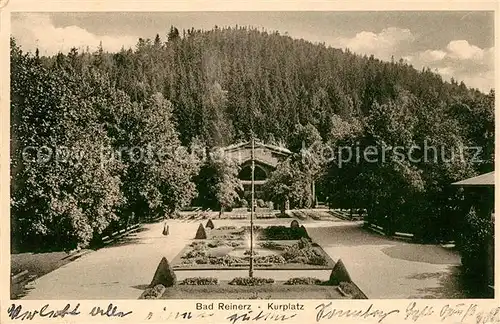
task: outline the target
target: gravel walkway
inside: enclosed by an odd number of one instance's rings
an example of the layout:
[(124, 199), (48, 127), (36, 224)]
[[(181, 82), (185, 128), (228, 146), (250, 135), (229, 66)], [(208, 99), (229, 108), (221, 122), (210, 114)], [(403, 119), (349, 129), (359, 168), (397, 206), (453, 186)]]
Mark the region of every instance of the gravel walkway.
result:
[[(411, 244), (387, 238), (364, 230), (359, 223), (337, 221), (324, 221), (304, 222), (309, 233), (335, 261), (342, 258), (353, 279), (369, 298), (463, 298), (454, 276), (460, 260), (457, 255), (439, 246)], [(145, 225), (140, 231), (126, 237), (112, 245), (85, 255), (79, 259), (41, 277), (30, 284), (25, 299), (137, 299), (149, 283), (160, 260), (164, 256), (169, 260), (173, 259), (193, 237), (199, 224), (207, 220), (189, 220), (183, 221), (169, 220), (170, 236), (162, 236), (163, 222)], [(294, 275), (287, 271), (278, 271), (256, 270), (255, 276), (272, 277), (277, 280), (283, 280), (292, 276), (312, 276), (327, 280), (330, 271), (294, 271)], [(226, 279), (246, 274), (245, 270), (222, 270), (205, 273), (208, 275)], [(256, 220), (254, 225), (289, 225), (292, 219), (275, 219), (273, 220)], [(222, 220), (214, 219), (215, 226), (230, 225), (239, 226), (248, 224), (248, 220)], [(178, 271), (178, 279), (199, 275), (192, 271)]]

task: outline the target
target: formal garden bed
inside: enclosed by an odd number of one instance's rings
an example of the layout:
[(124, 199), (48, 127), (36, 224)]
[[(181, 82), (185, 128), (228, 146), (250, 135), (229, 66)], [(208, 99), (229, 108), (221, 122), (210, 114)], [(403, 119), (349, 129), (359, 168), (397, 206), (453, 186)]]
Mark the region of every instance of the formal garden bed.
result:
[[(254, 234), (257, 240), (297, 240), (301, 238), (310, 238), (304, 226), (270, 226), (264, 227), (254, 225)], [(250, 230), (250, 226), (220, 226), (213, 229), (206, 230), (206, 238), (210, 240), (245, 240), (248, 238)]]
[(347, 282), (342, 282), (338, 285), (334, 285), (329, 281), (322, 281), (316, 278), (308, 277), (300, 277), (277, 281), (269, 278), (249, 277), (239, 277), (228, 280), (219, 281), (218, 279), (209, 277), (197, 277), (193, 278), (187, 278), (167, 288), (163, 285), (159, 284), (145, 291), (140, 299), (192, 299), (194, 295), (198, 299), (364, 299), (365, 297), (354, 284)]
[[(182, 280), (177, 280), (176, 272), (164, 256), (160, 262), (148, 287), (141, 295), (139, 299), (232, 299), (366, 299), (367, 297), (352, 280), (343, 262), (339, 259), (332, 269), (328, 280), (323, 280), (313, 277), (300, 277), (286, 276), (286, 272), (282, 272), (285, 276), (279, 276), (279, 281), (273, 278), (248, 276), (238, 277), (221, 276), (221, 273), (213, 273), (214, 277), (205, 277), (199, 276), (187, 277)], [(307, 245), (305, 238), (299, 241)]]
[(338, 290), (336, 286), (320, 285), (286, 285), (285, 282), (280, 281), (257, 286), (242, 286), (230, 284), (230, 281), (223, 281), (216, 285), (178, 285), (165, 289), (159, 298), (164, 299), (211, 299), (215, 300), (222, 299), (346, 299), (353, 298), (352, 296), (344, 295)]
[[(254, 226), (254, 266), (258, 269), (331, 269), (335, 264), (319, 245), (311, 241), (305, 228), (299, 226), (295, 222), (292, 227), (280, 226), (270, 226), (266, 227)], [(240, 269), (248, 267), (250, 262), (250, 227), (222, 226), (216, 229), (204, 228), (201, 224), (195, 237), (201, 238), (206, 237), (206, 239), (198, 239), (187, 245), (174, 259), (172, 263), (173, 269), (178, 270)]]

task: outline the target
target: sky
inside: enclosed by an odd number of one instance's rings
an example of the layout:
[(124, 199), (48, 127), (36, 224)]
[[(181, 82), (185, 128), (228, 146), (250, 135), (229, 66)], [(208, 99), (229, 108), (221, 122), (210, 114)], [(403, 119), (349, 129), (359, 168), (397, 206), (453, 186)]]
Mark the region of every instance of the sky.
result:
[(400, 12), (393, 11), (359, 12), (166, 12), (50, 13), (12, 13), (11, 32), (24, 51), (33, 51), (38, 47), (41, 55), (51, 55), (60, 52), (67, 53), (72, 47), (95, 50), (102, 41), (104, 50), (112, 52), (125, 48), (134, 48), (139, 37), (154, 39), (157, 33), (164, 41), (171, 25), (180, 29), (210, 29), (216, 26), (250, 26), (289, 35), (294, 38), (324, 43), (328, 46), (350, 50), (359, 54), (373, 55), (381, 60), (403, 59), (418, 69), (426, 67), (442, 75), (443, 79), (448, 80), (452, 77), (459, 81), (464, 81), (466, 85), (488, 93), (494, 86), (494, 13), (482, 11), (426, 11)]

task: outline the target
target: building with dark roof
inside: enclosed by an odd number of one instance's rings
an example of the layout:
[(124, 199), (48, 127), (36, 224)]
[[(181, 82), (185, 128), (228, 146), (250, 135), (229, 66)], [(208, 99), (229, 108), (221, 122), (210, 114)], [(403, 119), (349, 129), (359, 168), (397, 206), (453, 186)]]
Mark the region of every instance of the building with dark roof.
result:
[[(452, 185), (463, 187), (465, 191), (466, 199), (470, 208), (474, 209), (477, 215), (486, 219), (491, 219), (494, 223), (495, 196), (494, 192), (495, 182), (495, 173), (494, 171), (453, 183)], [(488, 254), (487, 267), (488, 271), (487, 276), (487, 281), (492, 292), (494, 295), (495, 253), (495, 241), (494, 234), (486, 247)]]
[[(267, 144), (255, 140), (254, 147), (254, 154), (255, 168), (254, 175), (255, 195), (256, 199), (262, 198), (262, 186), (276, 169), (279, 163), (283, 161), (291, 155), (291, 151), (283, 147)], [(239, 177), (243, 185), (245, 197), (249, 197), (251, 192), (251, 176), (252, 172), (251, 168), (252, 162), (252, 156), (251, 154), (252, 146), (250, 141), (227, 146), (228, 147), (223, 148), (224, 153), (228, 156), (237, 161), (241, 168), (239, 173)]]

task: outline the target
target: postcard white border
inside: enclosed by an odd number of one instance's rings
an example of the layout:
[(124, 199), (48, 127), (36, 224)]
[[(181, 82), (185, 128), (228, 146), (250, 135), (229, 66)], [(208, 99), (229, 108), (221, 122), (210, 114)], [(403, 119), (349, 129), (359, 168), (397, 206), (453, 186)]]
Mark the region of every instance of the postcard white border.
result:
[[(72, 323), (122, 321), (138, 323), (150, 322), (231, 323), (225, 318), (229, 313), (218, 312), (213, 316), (201, 318), (166, 320), (164, 306), (168, 309), (192, 311), (196, 300), (189, 301), (155, 300), (148, 301), (140, 300), (86, 300), (74, 301), (10, 300), (9, 289), (3, 289), (10, 286), (10, 232), (9, 209), (10, 202), (9, 147), (9, 129), (10, 75), (9, 62), (10, 12), (77, 12), (134, 11), (168, 11), (172, 12), (187, 11), (398, 11), (485, 10), (495, 11), (495, 50), (497, 51), (498, 25), (498, 3), (494, 1), (482, 1), (478, 2), (460, 1), (360, 1), (269, 1), (262, 0), (252, 1), (115, 1), (63, 1), (9, 0), (5, 7), (0, 7), (0, 51), (1, 55), (0, 92), (1, 125), (0, 138), (1, 147), (0, 162), (1, 181), (0, 186), (1, 201), (0, 208), (0, 224), (1, 300), (0, 305), (1, 309), (0, 322), (5, 323), (11, 322), (7, 317), (7, 309), (13, 304), (22, 304), (24, 308), (38, 309), (48, 303), (55, 309), (69, 303), (73, 306), (80, 302), (81, 316), (61, 319), (36, 318), (30, 322), (36, 323), (46, 321)], [(402, 313), (388, 317), (381, 323), (391, 323), (414, 322), (410, 319), (404, 320), (403, 314), (411, 302), (416, 302), (422, 310), (427, 306), (433, 308), (434, 314), (427, 317), (423, 316), (417, 321), (435, 323), (477, 323), (473, 315), (462, 320), (458, 314), (442, 322), (438, 313), (446, 304), (453, 308), (460, 304), (464, 307), (476, 304), (485, 313), (499, 305), (500, 294), (497, 287), (495, 299), (485, 300), (350, 300), (332, 300), (333, 304), (340, 309), (365, 309), (372, 305), (373, 309), (389, 310), (398, 308)], [(109, 303), (116, 305), (122, 310), (133, 310), (133, 314), (120, 319), (96, 318), (84, 314), (94, 306), (108, 307)], [(322, 301), (310, 300), (302, 300), (307, 309), (294, 318), (282, 323), (316, 323), (316, 307)], [(351, 323), (361, 322), (360, 318), (334, 318), (320, 322)], [(499, 281), (500, 258), (497, 239), (495, 268), (497, 286)], [(268, 301), (237, 301), (243, 303), (251, 303), (255, 305), (265, 305)], [(498, 192), (495, 192), (495, 206), (499, 202)], [(496, 54), (495, 65), (499, 65), (499, 58)], [(376, 324), (373, 317), (365, 320)], [(499, 107), (499, 99), (497, 95), (495, 107)], [(149, 312), (153, 312), (153, 317), (147, 319)], [(494, 118), (498, 126), (498, 113)], [(500, 146), (496, 140), (496, 153)], [(497, 221), (496, 234), (500, 227)], [(495, 166), (498, 170), (498, 158)], [(499, 132), (496, 128), (496, 139)], [(287, 303), (285, 299), (279, 303)], [(497, 318), (500, 323), (500, 313)]]

